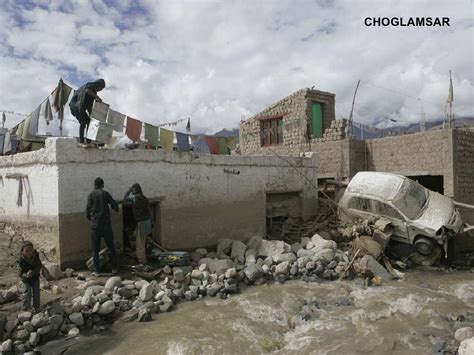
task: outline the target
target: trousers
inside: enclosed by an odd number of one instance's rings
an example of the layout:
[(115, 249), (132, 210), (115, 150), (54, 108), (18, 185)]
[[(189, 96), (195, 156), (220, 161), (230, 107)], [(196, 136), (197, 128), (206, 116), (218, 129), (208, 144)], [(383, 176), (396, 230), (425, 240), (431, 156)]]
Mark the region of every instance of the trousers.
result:
[(100, 263), (99, 254), (101, 241), (103, 238), (109, 251), (111, 264), (113, 269), (117, 269), (118, 265), (117, 257), (115, 247), (113, 240), (113, 235), (112, 228), (110, 224), (105, 224), (91, 228), (91, 241), (93, 253), (93, 267), (95, 272), (100, 273)]
[(33, 298), (33, 306), (36, 311), (40, 308), (40, 284), (39, 277), (37, 277), (23, 282), (25, 289), (25, 291), (23, 295), (23, 308), (28, 309), (30, 309), (31, 305), (31, 298)]

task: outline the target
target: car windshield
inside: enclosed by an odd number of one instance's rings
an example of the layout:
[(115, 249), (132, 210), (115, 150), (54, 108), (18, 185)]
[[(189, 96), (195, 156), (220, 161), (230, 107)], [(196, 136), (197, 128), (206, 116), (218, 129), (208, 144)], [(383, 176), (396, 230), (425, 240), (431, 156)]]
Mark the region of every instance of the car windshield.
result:
[(400, 209), (408, 218), (412, 220), (419, 216), (422, 208), (426, 204), (427, 198), (427, 193), (425, 189), (420, 185), (414, 181), (406, 178), (402, 184), (400, 189), (393, 201), (394, 205)]

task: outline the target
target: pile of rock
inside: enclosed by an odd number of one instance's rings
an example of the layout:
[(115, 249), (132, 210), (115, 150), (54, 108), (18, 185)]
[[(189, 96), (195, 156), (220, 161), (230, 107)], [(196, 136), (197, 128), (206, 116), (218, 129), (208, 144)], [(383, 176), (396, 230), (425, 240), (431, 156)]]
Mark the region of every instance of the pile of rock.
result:
[(259, 237), (252, 238), (246, 243), (236, 240), (224, 239), (218, 244), (216, 252), (209, 252), (205, 249), (201, 248), (192, 253), (193, 261), (192, 266), (182, 267), (165, 267), (160, 279), (149, 282), (140, 278), (123, 280), (118, 275), (110, 278), (102, 285), (99, 279), (84, 279), (83, 275), (78, 275), (80, 295), (69, 301), (54, 304), (41, 313), (35, 314), (23, 312), (18, 315), (16, 322), (3, 325), (6, 332), (2, 346), (4, 352), (10, 351), (19, 352), (31, 351), (39, 344), (60, 335), (76, 336), (82, 329), (91, 328), (101, 331), (109, 323), (116, 321), (151, 321), (154, 314), (169, 311), (177, 302), (198, 299), (206, 296), (224, 298), (239, 292), (242, 286), (250, 284), (258, 285), (271, 281), (283, 282), (288, 279), (300, 278), (307, 281), (320, 282), (324, 279), (331, 280), (339, 277), (349, 262), (347, 255), (338, 249), (336, 243), (317, 234), (310, 238), (303, 238), (300, 242), (290, 245), (282, 241), (273, 241), (263, 240)]

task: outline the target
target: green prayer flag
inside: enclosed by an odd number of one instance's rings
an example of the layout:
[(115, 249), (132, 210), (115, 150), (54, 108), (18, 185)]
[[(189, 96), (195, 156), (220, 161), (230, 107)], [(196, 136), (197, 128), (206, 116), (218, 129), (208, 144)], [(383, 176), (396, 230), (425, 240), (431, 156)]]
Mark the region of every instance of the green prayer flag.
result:
[(228, 153), (227, 145), (227, 141), (226, 137), (218, 137), (217, 140), (218, 149), (219, 155), (227, 155)]
[(158, 146), (159, 142), (158, 132), (158, 127), (150, 124), (145, 123), (145, 139), (153, 146)]

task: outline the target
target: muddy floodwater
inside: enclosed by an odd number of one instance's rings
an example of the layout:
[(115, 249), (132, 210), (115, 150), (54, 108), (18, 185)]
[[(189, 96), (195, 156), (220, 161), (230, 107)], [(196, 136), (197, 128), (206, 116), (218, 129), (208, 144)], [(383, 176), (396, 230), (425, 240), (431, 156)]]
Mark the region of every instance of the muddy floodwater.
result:
[(223, 300), (211, 298), (179, 304), (172, 312), (155, 315), (154, 321), (147, 323), (116, 324), (106, 334), (81, 335), (75, 339), (50, 343), (43, 348), (43, 353), (90, 354), (253, 354), (261, 353), (297, 354), (433, 354), (443, 349), (443, 343), (453, 338), (455, 329), (467, 325), (472, 326), (474, 321), (474, 273), (467, 271), (444, 272), (440, 271), (413, 271), (406, 274), (405, 280), (388, 282), (381, 286), (364, 289), (360, 283), (353, 281), (310, 283), (302, 281), (289, 281), (283, 284), (273, 284), (246, 288), (242, 293)]

